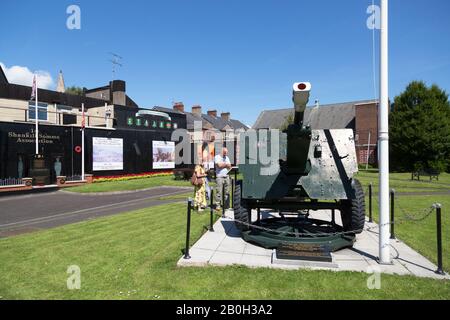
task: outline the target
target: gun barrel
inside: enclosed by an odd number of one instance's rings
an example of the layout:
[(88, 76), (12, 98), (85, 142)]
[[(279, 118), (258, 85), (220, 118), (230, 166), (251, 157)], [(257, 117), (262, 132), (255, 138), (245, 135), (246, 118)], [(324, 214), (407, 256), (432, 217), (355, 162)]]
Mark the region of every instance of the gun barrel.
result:
[(293, 99), (295, 111), (294, 124), (297, 125), (301, 125), (303, 122), (304, 112), (306, 108), (307, 102), (308, 104), (311, 88), (311, 84), (308, 82), (301, 82), (293, 84)]

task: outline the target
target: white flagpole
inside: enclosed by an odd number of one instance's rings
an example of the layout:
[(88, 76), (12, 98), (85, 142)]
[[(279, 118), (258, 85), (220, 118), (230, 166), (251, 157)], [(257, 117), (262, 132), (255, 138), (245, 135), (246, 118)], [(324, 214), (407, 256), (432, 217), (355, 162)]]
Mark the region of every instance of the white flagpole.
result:
[(380, 95), (379, 118), (379, 264), (391, 264), (390, 247), (390, 228), (389, 205), (389, 122), (388, 118), (389, 114), (388, 74), (388, 0), (381, 0), (381, 32), (380, 55)]
[(82, 103), (82, 133), (81, 131), (82, 135), (81, 140), (82, 140), (81, 145), (82, 143), (82, 165), (81, 169), (82, 173), (82, 179), (84, 182), (85, 178), (85, 143), (84, 139), (85, 129), (85, 120), (84, 107), (84, 103)]
[(39, 139), (38, 116), (38, 80), (36, 74), (35, 76), (35, 84), (36, 82), (35, 89), (35, 152), (37, 156), (39, 153)]

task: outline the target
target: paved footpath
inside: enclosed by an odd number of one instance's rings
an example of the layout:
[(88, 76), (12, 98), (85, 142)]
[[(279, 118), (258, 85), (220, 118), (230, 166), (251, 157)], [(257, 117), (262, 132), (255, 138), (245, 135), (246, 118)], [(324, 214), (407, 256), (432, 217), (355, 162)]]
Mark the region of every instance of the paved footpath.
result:
[(0, 197), (0, 237), (6, 237), (28, 232), (49, 228), (96, 218), (168, 203), (180, 202), (180, 199), (160, 199), (163, 197), (171, 196), (188, 192), (192, 188), (180, 187), (158, 187), (139, 191), (97, 194), (85, 194), (63, 191), (59, 191), (44, 193)]
[[(228, 210), (225, 218), (219, 219), (214, 226), (214, 232), (206, 232), (190, 249), (190, 259), (179, 258), (178, 266), (188, 267), (193, 266), (205, 266), (212, 265), (217, 266), (242, 265), (255, 268), (296, 269), (326, 270), (339, 271), (351, 271), (371, 273), (375, 272), (450, 280), (449, 274), (443, 276), (435, 273), (437, 268), (434, 264), (398, 239), (390, 241), (391, 247), (392, 265), (379, 265), (377, 260), (379, 240), (377, 231), (379, 225), (367, 222), (363, 232), (358, 236), (353, 248), (341, 250), (332, 254), (332, 263), (321, 262), (301, 261), (277, 259), (275, 251), (262, 248), (246, 242), (241, 237), (240, 231), (235, 227), (232, 210)], [(310, 212), (313, 218), (331, 221), (331, 214), (327, 211), (321, 210)], [(340, 215), (336, 214), (336, 222), (341, 225)], [(253, 217), (252, 221), (256, 221), (256, 210), (252, 210)], [(272, 213), (263, 211), (263, 215), (270, 217)]]

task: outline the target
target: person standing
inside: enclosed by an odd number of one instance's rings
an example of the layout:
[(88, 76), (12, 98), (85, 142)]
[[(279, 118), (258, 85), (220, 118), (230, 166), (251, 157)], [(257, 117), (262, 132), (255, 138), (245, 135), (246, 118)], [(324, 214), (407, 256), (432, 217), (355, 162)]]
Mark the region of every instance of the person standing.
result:
[(206, 194), (206, 187), (205, 180), (207, 176), (203, 164), (199, 163), (201, 164), (196, 165), (194, 175), (195, 175), (194, 182), (194, 187), (195, 185), (194, 192), (195, 195), (194, 200), (194, 205), (195, 209), (201, 212), (207, 207)]
[[(226, 195), (229, 194), (230, 180), (228, 174), (231, 169), (231, 164), (230, 160), (228, 156), (228, 150), (224, 147), (221, 152), (221, 154), (216, 155), (214, 159), (215, 167), (217, 189), (216, 192), (216, 200), (215, 198), (216, 205), (216, 209), (220, 210), (221, 206), (223, 200), (226, 200)], [(225, 194), (222, 193), (225, 189)]]

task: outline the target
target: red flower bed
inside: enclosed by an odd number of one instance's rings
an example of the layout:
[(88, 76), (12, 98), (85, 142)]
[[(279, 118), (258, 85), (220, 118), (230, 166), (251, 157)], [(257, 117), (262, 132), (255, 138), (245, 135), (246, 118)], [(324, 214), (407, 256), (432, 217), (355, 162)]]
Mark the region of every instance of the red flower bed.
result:
[(147, 173), (131, 174), (118, 175), (110, 176), (98, 176), (93, 178), (94, 182), (115, 181), (123, 181), (137, 179), (142, 178), (146, 178), (160, 176), (168, 176), (173, 174), (172, 170), (168, 171), (148, 172)]

